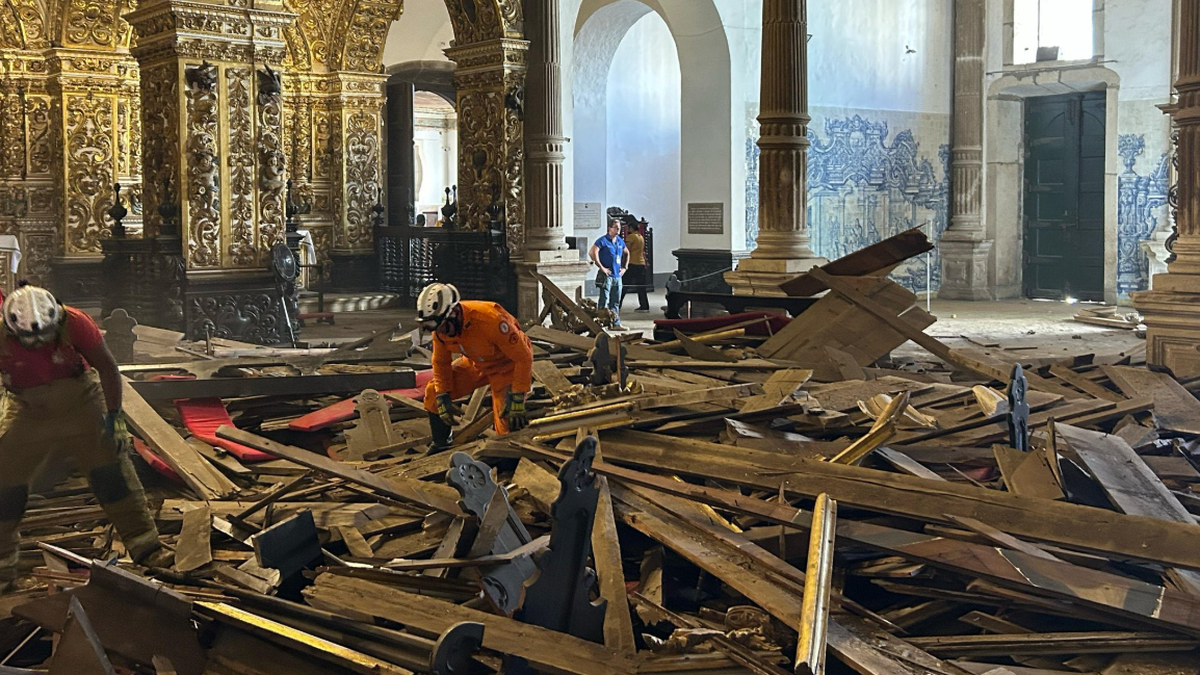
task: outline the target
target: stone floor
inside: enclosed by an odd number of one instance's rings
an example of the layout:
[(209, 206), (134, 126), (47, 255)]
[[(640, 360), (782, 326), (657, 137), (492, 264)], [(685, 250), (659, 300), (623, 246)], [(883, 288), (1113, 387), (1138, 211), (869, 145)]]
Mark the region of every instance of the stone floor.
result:
[[(980, 349), (1008, 361), (1070, 356), (1089, 353), (1104, 355), (1131, 353), (1138, 357), (1144, 349), (1144, 341), (1130, 331), (1088, 325), (1069, 320), (1083, 305), (1027, 300), (986, 302), (948, 301), (933, 300), (929, 309), (939, 320), (925, 331), (953, 347)], [(310, 342), (353, 339), (398, 324), (406, 332), (416, 326), (414, 312), (410, 308), (338, 312), (335, 325), (310, 324), (302, 330), (301, 338)], [(664, 293), (655, 293), (650, 296), (651, 314), (632, 312), (637, 298), (627, 298), (622, 322), (630, 331), (642, 331), (648, 336), (652, 333), (654, 319), (663, 317)], [(894, 352), (894, 356), (924, 356), (924, 349), (909, 342)], [(1132, 310), (1118, 308), (1119, 315)]]

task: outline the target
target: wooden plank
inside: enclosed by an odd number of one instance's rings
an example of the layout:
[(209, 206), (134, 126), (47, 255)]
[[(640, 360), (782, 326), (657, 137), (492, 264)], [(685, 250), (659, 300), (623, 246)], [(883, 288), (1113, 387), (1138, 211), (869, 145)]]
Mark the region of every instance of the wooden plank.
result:
[(606, 647), (565, 634), (522, 623), (509, 618), (457, 605), (434, 597), (417, 595), (369, 581), (324, 573), (317, 578), (316, 585), (305, 590), (305, 595), (314, 606), (358, 614), (365, 614), (391, 620), (421, 632), (440, 634), (459, 622), (468, 621), (485, 624), (483, 648), (524, 658), (538, 670), (559, 675), (625, 675), (636, 672), (639, 660)]
[[(702, 477), (720, 476), (724, 480), (777, 493), (782, 482), (789, 494), (812, 498), (824, 491), (843, 505), (950, 525), (947, 515), (969, 516), (1017, 536), (1098, 554), (1200, 569), (1200, 527), (1139, 516), (1131, 516), (1069, 503), (1033, 498), (944, 481), (940, 482), (866, 468), (801, 459), (793, 460), (771, 453), (620, 429), (602, 432), (608, 462), (631, 464)], [(782, 472), (786, 475), (770, 475), (761, 469)]]
[[(1200, 598), (1134, 579), (1011, 550), (890, 528), (865, 522), (842, 520), (837, 529), (837, 536), (861, 545), (995, 582), (1022, 592), (1063, 599), (1108, 613), (1200, 636)], [(627, 481), (634, 481), (669, 494), (697, 499), (743, 514), (799, 529), (807, 526), (805, 515), (800, 510), (744, 496), (736, 492), (681, 483), (635, 472), (624, 473), (603, 463), (592, 466), (598, 473)], [(637, 504), (644, 518), (648, 501)], [(625, 501), (624, 492), (617, 492), (618, 499)]]
[(1101, 369), (1125, 395), (1132, 397), (1150, 397), (1154, 403), (1154, 418), (1158, 428), (1176, 432), (1196, 435), (1200, 433), (1200, 401), (1168, 374), (1127, 366), (1102, 366)]
[(216, 432), (218, 437), (237, 442), (312, 469), (341, 478), (351, 483), (364, 486), (386, 497), (423, 506), (452, 515), (463, 515), (455, 499), (434, 493), (435, 485), (412, 479), (395, 477), (385, 478), (369, 472), (354, 468), (325, 456), (292, 446), (281, 444), (251, 433), (228, 426), (221, 426)]
[(1034, 655), (1116, 654), (1141, 651), (1146, 652), (1191, 651), (1200, 645), (1195, 639), (1164, 634), (1124, 631), (1015, 633), (983, 635), (917, 637), (910, 639), (912, 643), (942, 657), (982, 657)]
[(798, 627), (799, 639), (794, 670), (799, 675), (823, 675), (825, 666), (826, 636), (829, 617), (836, 518), (836, 503), (824, 494), (817, 496), (814, 510), (803, 594), (803, 613)]
[(193, 571), (213, 561), (211, 546), (212, 514), (208, 505), (184, 512), (181, 530), (176, 546), (175, 559), (175, 570), (181, 572)]
[(573, 385), (566, 376), (562, 374), (558, 367), (548, 360), (534, 360), (532, 368), (533, 376), (545, 386), (552, 396), (559, 396), (571, 390)]
[[(586, 353), (594, 347), (595, 339), (541, 326), (532, 326), (525, 334), (532, 339), (548, 342)], [(650, 362), (669, 362), (670, 365), (687, 364), (694, 363), (689, 357), (675, 355), (658, 351), (642, 345), (626, 344), (627, 355), (632, 359)]]
[[(908, 259), (933, 249), (933, 245), (928, 239), (921, 228), (914, 228), (899, 233), (823, 265), (820, 269), (829, 274), (840, 276), (859, 276), (880, 273)], [(811, 296), (826, 290), (826, 286), (806, 272), (781, 284), (780, 288), (789, 296)]]
[(1026, 452), (1002, 445), (994, 445), (993, 450), (1008, 491), (1019, 496), (1028, 496), (1054, 500), (1059, 500), (1065, 497), (1063, 491), (1055, 477), (1045, 453), (1039, 450)]
[[(625, 581), (611, 495), (606, 478), (600, 475), (597, 479), (599, 487), (599, 494), (591, 539), (600, 596), (607, 601), (604, 625), (604, 641), (606, 646), (624, 654), (635, 655), (637, 651)], [(601, 456), (598, 448), (597, 457)]]
[(133, 431), (179, 475), (181, 479), (204, 500), (219, 499), (235, 495), (240, 489), (214, 467), (179, 435), (177, 430), (165, 421), (133, 387), (127, 377), (122, 380), (122, 409)]
[(574, 302), (575, 301), (549, 279), (543, 275), (533, 270), (529, 270), (530, 274), (573, 316), (578, 320), (596, 337), (605, 331), (593, 317), (588, 314)]
[[(1096, 479), (1113, 505), (1121, 512), (1130, 515), (1143, 516), (1195, 526), (1197, 521), (1122, 438), (1116, 436), (1063, 424), (1056, 424), (1055, 428)], [(1170, 569), (1168, 574), (1179, 587), (1195, 595), (1200, 595), (1200, 573), (1188, 570)]]
[(1050, 367), (1050, 374), (1094, 397), (1117, 402), (1124, 400), (1128, 397), (1115, 392), (1061, 364), (1055, 364)]
[[(648, 501), (618, 493), (617, 513), (627, 525), (662, 543), (702, 569), (723, 581), (787, 625), (798, 627), (802, 613), (802, 599), (800, 591), (784, 586), (756, 570), (748, 561), (746, 555), (734, 547), (725, 546), (695, 531), (679, 518), (653, 506)], [(859, 639), (834, 620), (829, 623), (827, 640), (831, 650), (843, 661), (863, 675), (915, 675), (924, 672), (904, 662), (894, 660), (865, 641)]]

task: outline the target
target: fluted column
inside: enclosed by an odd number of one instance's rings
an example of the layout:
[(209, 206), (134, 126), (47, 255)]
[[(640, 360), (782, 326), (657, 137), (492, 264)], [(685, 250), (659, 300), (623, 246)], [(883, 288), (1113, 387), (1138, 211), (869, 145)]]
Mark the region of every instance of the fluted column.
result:
[(1135, 305), (1142, 312), (1147, 328), (1147, 362), (1152, 365), (1167, 367), (1179, 377), (1200, 376), (1200, 239), (1200, 0), (1181, 0), (1179, 8), (1179, 28), (1176, 40), (1178, 76), (1174, 86), (1177, 100), (1164, 108), (1172, 117), (1177, 129), (1178, 172), (1176, 225), (1177, 237), (1170, 249), (1176, 257), (1168, 265), (1168, 272), (1154, 277), (1151, 291), (1131, 294)]
[(806, 170), (808, 110), (806, 0), (763, 0), (762, 59), (759, 149), (759, 231), (755, 251), (726, 277), (736, 294), (783, 295), (778, 284), (825, 261), (812, 252), (806, 225)]
[(952, 155), (951, 164), (951, 221), (940, 242), (943, 271), (939, 298), (980, 300), (990, 298), (988, 278), (988, 262), (991, 242), (986, 240), (981, 215), (982, 210), (984, 97), (983, 97), (986, 21), (984, 0), (954, 0), (955, 46)]
[(558, 0), (526, 0), (525, 27), (530, 44), (526, 77), (526, 194), (527, 214), (526, 247), (528, 251), (560, 250), (567, 248), (563, 225), (563, 171), (565, 138), (563, 134), (560, 103), (561, 95), (560, 39)]
[(518, 315), (523, 320), (536, 319), (541, 311), (542, 293), (538, 282), (530, 272), (536, 272), (548, 278), (572, 296), (584, 282), (589, 264), (580, 261), (577, 251), (567, 250), (564, 226), (563, 181), (564, 147), (567, 141), (562, 132), (562, 100), (560, 18), (560, 0), (524, 0), (525, 30), (529, 45), (525, 83), (525, 113), (524, 126), (526, 222), (524, 228), (524, 246), (517, 264)]

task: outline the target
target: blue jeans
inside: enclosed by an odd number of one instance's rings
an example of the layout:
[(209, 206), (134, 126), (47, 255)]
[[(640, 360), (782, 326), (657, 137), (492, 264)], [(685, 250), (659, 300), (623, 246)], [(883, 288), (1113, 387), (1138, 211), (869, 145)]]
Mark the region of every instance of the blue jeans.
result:
[[(620, 319), (619, 314), (622, 295), (622, 280), (620, 276), (606, 276), (600, 288), (599, 295), (598, 306), (602, 308), (606, 307), (612, 311), (616, 318), (616, 325), (620, 325)], [(603, 276), (603, 271), (599, 273)]]

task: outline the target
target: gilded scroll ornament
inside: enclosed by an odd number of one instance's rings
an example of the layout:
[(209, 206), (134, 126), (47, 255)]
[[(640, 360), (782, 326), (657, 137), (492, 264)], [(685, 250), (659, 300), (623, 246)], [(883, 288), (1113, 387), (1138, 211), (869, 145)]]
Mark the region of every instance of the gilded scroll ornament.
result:
[(65, 180), (67, 253), (99, 253), (100, 241), (106, 229), (104, 216), (112, 201), (111, 186), (114, 180), (114, 98), (103, 96), (67, 94), (65, 103), (66, 173)]
[(179, 131), (178, 116), (178, 106), (170, 104), (178, 97), (178, 87), (174, 66), (170, 63), (141, 71), (141, 85), (143, 101), (153, 102), (146, 110), (143, 129), (144, 139), (145, 164), (143, 169), (144, 183), (148, 188), (144, 195), (144, 232), (149, 236), (157, 235), (162, 230), (162, 217), (159, 212), (164, 186), (173, 194), (178, 194), (177, 177), (173, 168), (178, 166)]
[(51, 262), (55, 253), (55, 235), (51, 232), (46, 233), (27, 233), (23, 235), (23, 244), (22, 249), (24, 254), (22, 262), (23, 275), (31, 284), (45, 284), (50, 280)]
[(345, 209), (345, 221), (340, 244), (347, 249), (369, 248), (373, 241), (372, 210), (380, 198), (381, 190), (378, 170), (380, 166), (378, 116), (366, 111), (356, 111), (347, 117), (345, 148), (345, 185), (344, 189)]
[(188, 248), (188, 262), (191, 267), (219, 267), (221, 262), (219, 245), (220, 229), (220, 196), (218, 156), (218, 102), (216, 88), (217, 67), (207, 62), (200, 66), (188, 68), (186, 72), (187, 87), (187, 140), (189, 188), (188, 193), (188, 214), (190, 225)]
[(260, 262), (264, 262), (272, 246), (284, 240), (285, 218), (286, 157), (282, 147), (282, 91), (279, 75), (268, 66), (257, 72), (259, 91), (257, 99), (258, 107), (258, 137), (259, 159), (258, 171), (259, 189), (259, 224), (258, 243), (260, 254)]
[(228, 244), (229, 262), (236, 267), (249, 267), (256, 263), (254, 208), (254, 145), (250, 85), (251, 68), (247, 67), (232, 67), (225, 70), (229, 126), (228, 131), (228, 165), (230, 238)]
[(114, 45), (120, 29), (117, 24), (117, 10), (112, 0), (69, 0), (64, 30), (66, 41), (68, 45), (110, 47)]

